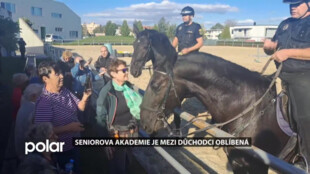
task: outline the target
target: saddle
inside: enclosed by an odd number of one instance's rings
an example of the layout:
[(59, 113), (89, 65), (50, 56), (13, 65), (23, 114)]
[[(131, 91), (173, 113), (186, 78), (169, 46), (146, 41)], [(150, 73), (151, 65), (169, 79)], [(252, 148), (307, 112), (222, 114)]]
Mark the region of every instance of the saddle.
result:
[(276, 111), (277, 121), (282, 131), (289, 136), (291, 136), (296, 132), (296, 128), (295, 123), (292, 117), (291, 116), (291, 106), (289, 100), (289, 98), (285, 91), (281, 91), (279, 95), (277, 96)]
[(298, 142), (296, 130), (296, 124), (292, 117), (290, 101), (285, 89), (285, 88), (283, 89), (277, 97), (276, 110), (276, 115), (278, 124), (281, 129), (284, 133), (290, 137), (287, 143), (280, 153), (278, 157), (281, 159), (290, 159), (292, 158), (291, 153), (292, 152), (298, 148)]

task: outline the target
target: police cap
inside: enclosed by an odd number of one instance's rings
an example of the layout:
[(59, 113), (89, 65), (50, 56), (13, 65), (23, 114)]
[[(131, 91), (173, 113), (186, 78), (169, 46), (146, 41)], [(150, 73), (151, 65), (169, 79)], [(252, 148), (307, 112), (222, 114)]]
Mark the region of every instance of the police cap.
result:
[(303, 3), (304, 2), (308, 2), (308, 0), (283, 0), (283, 3), (294, 4)]
[(181, 12), (181, 15), (184, 16), (189, 15), (194, 16), (195, 13), (193, 8), (189, 6), (187, 6), (183, 8)]

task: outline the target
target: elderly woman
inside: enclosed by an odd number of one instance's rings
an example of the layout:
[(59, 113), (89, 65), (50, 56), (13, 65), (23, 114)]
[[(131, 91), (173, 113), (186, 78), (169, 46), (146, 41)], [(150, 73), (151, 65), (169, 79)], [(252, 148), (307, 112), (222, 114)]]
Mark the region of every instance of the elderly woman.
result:
[(19, 107), (20, 109), (20, 104), (22, 96), (24, 90), (28, 84), (29, 80), (28, 76), (24, 73), (17, 73), (13, 75), (13, 77), (12, 81), (14, 86), (12, 98), (13, 111), (12, 116), (15, 122), (17, 114)]
[(74, 169), (75, 173), (79, 173), (78, 167), (79, 153), (77, 149), (73, 147), (72, 142), (72, 137), (80, 137), (80, 132), (84, 130), (83, 125), (79, 121), (77, 115), (79, 110), (84, 111), (88, 99), (91, 94), (91, 91), (84, 92), (82, 99), (80, 100), (72, 93), (67, 89), (63, 85), (63, 76), (59, 67), (53, 62), (45, 61), (39, 64), (38, 71), (40, 76), (45, 85), (40, 96), (37, 101), (35, 111), (35, 116), (34, 123), (45, 122), (51, 122), (54, 128), (54, 132), (58, 135), (60, 142), (65, 142), (64, 148), (64, 152), (56, 154), (58, 162), (62, 168), (63, 168), (70, 159), (74, 159), (76, 164)]
[(25, 72), (29, 78), (29, 84), (36, 83), (42, 83), (39, 77), (38, 76), (36, 67), (32, 65), (28, 66), (27, 67), (25, 71)]
[(17, 156), (21, 159), (24, 157), (25, 153), (24, 147), (25, 145), (25, 133), (29, 128), (32, 123), (35, 106), (35, 103), (37, 99), (40, 95), (42, 91), (43, 86), (39, 84), (31, 84), (26, 87), (26, 88), (23, 95), (23, 101), (19, 110), (18, 110), (15, 127), (15, 148)]
[[(133, 90), (133, 85), (128, 82), (128, 69), (126, 66), (126, 62), (117, 59), (111, 63), (108, 72), (112, 79), (102, 88), (99, 94), (97, 101), (97, 116), (96, 118), (99, 125), (104, 128), (107, 129), (111, 136), (120, 137), (138, 137), (138, 127), (137, 122), (140, 118), (140, 105), (142, 101), (142, 98), (137, 91)], [(110, 147), (106, 147), (108, 158), (110, 161), (110, 173), (127, 173), (128, 163), (126, 162), (130, 154), (129, 152), (129, 148), (116, 148), (115, 150)]]
[(57, 63), (61, 70), (64, 76), (64, 86), (71, 91), (72, 90), (72, 86), (73, 80), (71, 73), (71, 70), (74, 66), (74, 60), (72, 52), (68, 51), (70, 50), (65, 50), (62, 55), (62, 56), (58, 62)]
[[(40, 153), (36, 151), (35, 151), (25, 156), (25, 157), (19, 166), (17, 172), (17, 174), (36, 174), (40, 173), (59, 174), (61, 173), (59, 168), (57, 168), (57, 164), (56, 159), (55, 161), (51, 152), (42, 152)], [(58, 137), (57, 136), (53, 131), (53, 126), (49, 123), (39, 123), (41, 124), (32, 125), (28, 131), (27, 132), (27, 136), (26, 138), (27, 142), (32, 142), (36, 144), (40, 142), (46, 142), (44, 141), (48, 140), (51, 142), (56, 142)]]

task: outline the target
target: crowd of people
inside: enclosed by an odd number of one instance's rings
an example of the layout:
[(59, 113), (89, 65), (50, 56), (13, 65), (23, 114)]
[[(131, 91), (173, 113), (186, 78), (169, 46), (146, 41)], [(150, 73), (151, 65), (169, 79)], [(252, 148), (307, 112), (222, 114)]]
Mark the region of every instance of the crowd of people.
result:
[[(13, 111), (12, 116), (14, 122), (8, 146), (10, 156), (15, 156), (18, 164), (17, 173), (37, 173), (41, 172), (56, 173), (60, 173), (65, 172), (67, 163), (73, 160), (74, 164), (72, 170), (76, 174), (81, 173), (81, 161), (80, 150), (72, 145), (72, 139), (75, 137), (80, 137), (85, 128), (81, 120), (86, 115), (83, 111), (88, 107), (92, 107), (88, 104), (92, 90), (91, 85), (87, 84), (96, 81), (102, 81), (104, 85), (100, 92), (95, 110), (97, 110), (96, 118), (98, 130), (103, 130), (104, 134), (100, 131), (96, 132), (96, 136), (103, 135), (100, 137), (113, 137), (116, 133), (121, 137), (137, 137), (138, 127), (137, 121), (140, 117), (140, 111), (139, 106), (142, 101), (142, 97), (133, 89), (133, 85), (128, 82), (128, 70), (126, 62), (111, 57), (106, 46), (100, 48), (101, 54), (92, 67), (90, 59), (86, 61), (81, 56), (74, 57), (70, 51), (65, 50), (58, 62), (48, 61), (41, 62), (38, 67), (30, 66), (26, 68), (25, 73), (18, 73), (13, 75), (12, 81), (14, 85), (12, 100)], [(112, 167), (117, 163), (127, 164), (129, 154), (127, 148), (121, 148), (113, 149), (108, 147), (103, 150), (111, 163), (109, 173), (125, 173), (129, 166), (124, 164), (124, 167)], [(25, 142), (29, 141), (34, 143), (43, 142), (48, 139), (51, 142), (64, 142), (63, 152), (56, 153), (35, 151), (25, 156)]]

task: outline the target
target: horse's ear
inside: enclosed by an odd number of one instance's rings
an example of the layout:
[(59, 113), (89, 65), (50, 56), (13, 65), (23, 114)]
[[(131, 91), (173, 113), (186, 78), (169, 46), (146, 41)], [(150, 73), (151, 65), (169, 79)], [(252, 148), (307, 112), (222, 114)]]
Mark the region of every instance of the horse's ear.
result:
[(133, 31), (136, 36), (138, 35), (139, 31), (139, 30), (136, 24), (134, 24), (133, 27)]

